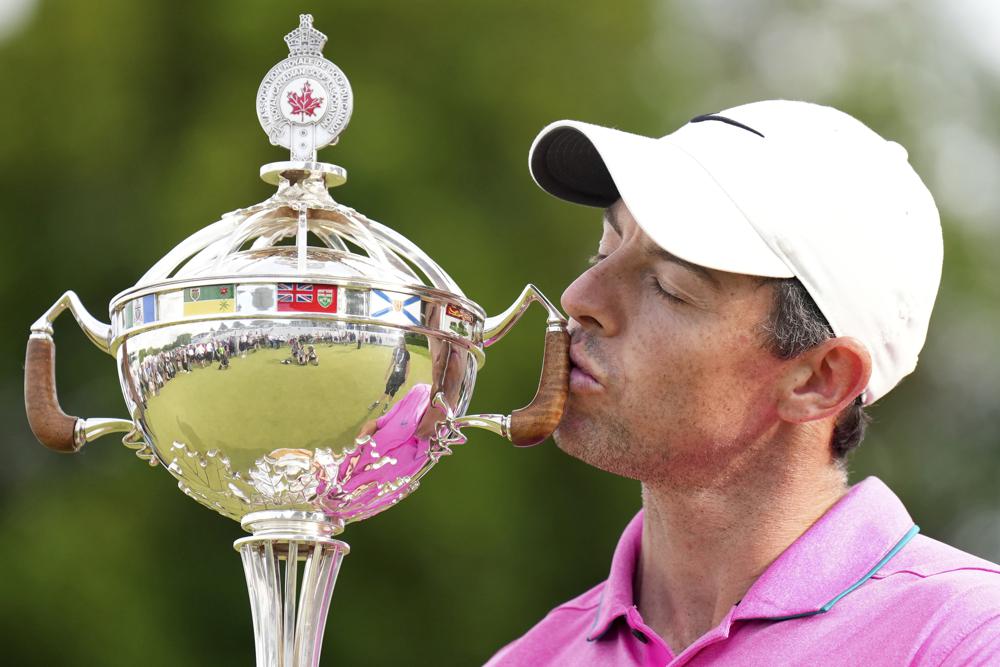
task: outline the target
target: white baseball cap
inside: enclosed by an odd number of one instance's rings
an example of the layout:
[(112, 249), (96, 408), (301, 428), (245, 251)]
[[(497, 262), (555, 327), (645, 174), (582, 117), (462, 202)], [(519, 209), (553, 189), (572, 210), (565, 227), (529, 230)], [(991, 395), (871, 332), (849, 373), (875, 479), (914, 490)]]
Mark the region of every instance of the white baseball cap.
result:
[(543, 129), (532, 145), (528, 165), (537, 184), (552, 195), (576, 203), (606, 208), (621, 198), (640, 227), (659, 246), (684, 260), (716, 270), (757, 276), (800, 279), (837, 335), (858, 338), (872, 357), (872, 374), (863, 398), (867, 405), (884, 395), (915, 368), (941, 278), (943, 247), (939, 215), (931, 194), (910, 165), (905, 148), (883, 138), (855, 118), (832, 108), (799, 101), (760, 101), (695, 118), (671, 134), (658, 139), (575, 121), (559, 121)]

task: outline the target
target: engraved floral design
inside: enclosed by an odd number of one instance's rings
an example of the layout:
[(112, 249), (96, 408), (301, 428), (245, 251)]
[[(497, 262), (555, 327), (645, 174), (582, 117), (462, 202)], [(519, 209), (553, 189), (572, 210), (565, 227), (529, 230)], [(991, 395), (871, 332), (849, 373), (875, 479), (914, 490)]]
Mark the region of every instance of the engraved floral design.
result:
[(174, 442), (168, 453), (169, 461), (167, 468), (178, 480), (178, 487), (189, 497), (225, 516), (238, 520), (250, 512), (271, 509), (313, 509), (323, 511), (330, 516), (350, 521), (370, 516), (396, 503), (417, 488), (419, 479), (434, 462), (400, 468), (397, 458), (380, 454), (374, 440), (367, 440), (337, 456), (329, 449), (277, 449), (257, 459), (247, 472), (233, 472), (230, 458), (215, 449), (204, 453), (189, 449), (185, 443)]

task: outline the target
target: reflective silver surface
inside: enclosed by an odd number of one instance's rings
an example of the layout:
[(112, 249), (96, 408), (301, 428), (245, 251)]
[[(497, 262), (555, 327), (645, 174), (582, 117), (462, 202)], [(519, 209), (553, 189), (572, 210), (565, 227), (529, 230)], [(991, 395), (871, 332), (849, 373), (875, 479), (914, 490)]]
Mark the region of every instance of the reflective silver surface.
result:
[(52, 324), (59, 315), (66, 310), (70, 311), (89, 340), (104, 352), (108, 352), (111, 333), (111, 327), (99, 321), (88, 312), (74, 291), (66, 291), (42, 316), (32, 324), (31, 329), (32, 335), (52, 336), (53, 331)]
[[(351, 522), (379, 512), (405, 497), (446, 450), (435, 441), (435, 424), (445, 418), (441, 409), (431, 407), (431, 399), (439, 393), (455, 413), (464, 413), (473, 389), (477, 365), (468, 348), (436, 336), (417, 333), (398, 327), (303, 318), (295, 319), (213, 320), (164, 326), (128, 337), (117, 350), (122, 387), (129, 409), (158, 458), (188, 496), (237, 521), (250, 512), (277, 508), (321, 511), (334, 522)], [(424, 311), (432, 317), (437, 307), (431, 305)]]
[(327, 614), (342, 559), (349, 551), (348, 544), (331, 538), (330, 524), (323, 517), (295, 511), (256, 512), (246, 517), (242, 524), (253, 536), (240, 539), (234, 545), (242, 559), (249, 591), (254, 628), (257, 667), (316, 667), (319, 661)]
[[(143, 442), (131, 433), (126, 442), (142, 459), (162, 463), (189, 497), (234, 520), (260, 510), (311, 510), (340, 525), (376, 514), (405, 497), (451, 444), (464, 441), (457, 429), (468, 405), (478, 368), (484, 363), (483, 340), (484, 313), (427, 254), (396, 232), (333, 200), (328, 191), (330, 169), (289, 162), (297, 168), (278, 174), (278, 191), (265, 202), (229, 213), (176, 246), (132, 287), (112, 299), (108, 350), (116, 356), (123, 394)], [(489, 416), (476, 422), (489, 429)]]

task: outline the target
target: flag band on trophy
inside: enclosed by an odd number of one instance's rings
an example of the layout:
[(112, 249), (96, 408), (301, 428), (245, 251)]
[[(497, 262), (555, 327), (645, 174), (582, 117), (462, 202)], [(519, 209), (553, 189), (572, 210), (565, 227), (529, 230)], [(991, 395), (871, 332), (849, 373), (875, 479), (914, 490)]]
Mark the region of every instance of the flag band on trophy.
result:
[[(365, 290), (350, 289), (331, 284), (307, 283), (246, 283), (203, 285), (150, 295), (127, 302), (121, 311), (123, 324), (126, 328), (177, 317), (239, 312), (243, 313), (304, 312), (337, 314), (343, 306), (343, 314), (369, 317), (388, 324), (422, 325), (422, 298), (418, 296), (377, 289)], [(476, 320), (472, 313), (458, 306), (448, 304), (442, 315), (443, 328), (467, 338)]]
[(388, 323), (421, 325), (421, 297), (408, 295), (385, 290), (373, 289), (371, 293), (370, 316)]
[(184, 290), (184, 299), (183, 312), (185, 316), (235, 312), (235, 290), (233, 284), (219, 284), (188, 288)]
[(153, 322), (157, 319), (156, 294), (149, 294), (134, 300), (128, 303), (123, 310), (124, 322), (125, 328), (130, 328)]
[(277, 312), (320, 312), (337, 313), (338, 289), (336, 285), (299, 283), (279, 283), (276, 290), (277, 296)]
[(472, 339), (475, 320), (474, 316), (470, 311), (453, 304), (447, 304), (441, 320), (441, 328), (467, 339)]

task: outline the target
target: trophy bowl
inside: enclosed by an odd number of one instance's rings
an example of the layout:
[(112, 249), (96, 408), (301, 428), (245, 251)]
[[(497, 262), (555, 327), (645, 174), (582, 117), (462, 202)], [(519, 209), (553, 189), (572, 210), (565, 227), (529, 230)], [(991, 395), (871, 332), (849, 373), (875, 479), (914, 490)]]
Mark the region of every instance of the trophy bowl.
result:
[[(123, 442), (152, 466), (164, 466), (188, 497), (239, 523), (251, 534), (235, 542), (244, 564), (254, 621), (258, 666), (316, 665), (334, 582), (348, 545), (334, 538), (349, 524), (382, 512), (410, 494), (436, 462), (464, 440), (462, 427), (485, 428), (523, 447), (543, 441), (558, 425), (568, 389), (568, 337), (564, 316), (531, 284), (504, 313), (489, 318), (426, 253), (395, 231), (332, 199), (329, 189), (346, 181), (344, 168), (316, 161), (316, 150), (335, 141), (351, 116), (351, 89), (343, 73), (320, 53), (326, 39), (303, 14), (299, 27), (285, 38), (291, 53), (266, 75), (257, 96), (257, 114), (272, 143), (291, 149), (291, 160), (262, 166), (261, 177), (278, 189), (267, 201), (229, 213), (176, 245), (132, 286), (110, 300), (108, 325), (91, 316), (73, 292), (66, 292), (31, 327), (25, 366), (26, 407), (32, 431), (45, 446), (70, 453), (104, 434), (124, 431)], [(466, 415), (485, 349), (503, 337), (533, 301), (548, 311), (540, 386), (530, 405), (509, 414)], [(67, 308), (94, 345), (114, 357), (129, 419), (80, 419), (63, 413), (56, 394), (53, 322)]]

